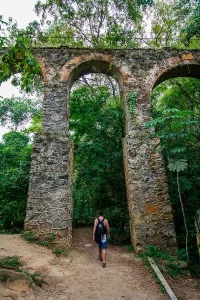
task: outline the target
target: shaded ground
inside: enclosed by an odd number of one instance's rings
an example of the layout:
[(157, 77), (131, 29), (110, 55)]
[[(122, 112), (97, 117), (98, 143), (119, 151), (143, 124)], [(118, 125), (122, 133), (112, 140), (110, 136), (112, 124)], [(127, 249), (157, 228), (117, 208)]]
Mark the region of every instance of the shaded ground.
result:
[[(75, 229), (74, 236), (73, 246), (67, 257), (57, 257), (47, 248), (34, 244), (30, 244), (25, 241), (18, 235), (0, 235), (0, 257), (18, 255), (23, 263), (23, 267), (32, 272), (38, 271), (44, 274), (44, 282), (41, 288), (36, 287), (32, 288), (28, 286), (26, 280), (22, 279), (17, 280), (6, 283), (0, 283), (0, 299), (18, 299), (65, 300), (77, 300), (92, 299), (103, 300), (134, 299), (141, 300), (145, 299), (156, 300), (168, 299), (168, 296), (160, 293), (159, 287), (154, 281), (150, 272), (146, 268), (141, 260), (132, 253), (127, 252), (124, 247), (109, 246), (108, 251), (107, 264), (107, 268), (103, 269), (97, 255), (97, 247), (91, 240), (91, 229), (86, 228), (82, 229)], [(185, 278), (175, 282), (171, 282), (173, 285), (173, 290), (179, 299), (187, 300), (200, 300), (200, 287), (196, 279), (189, 278)]]

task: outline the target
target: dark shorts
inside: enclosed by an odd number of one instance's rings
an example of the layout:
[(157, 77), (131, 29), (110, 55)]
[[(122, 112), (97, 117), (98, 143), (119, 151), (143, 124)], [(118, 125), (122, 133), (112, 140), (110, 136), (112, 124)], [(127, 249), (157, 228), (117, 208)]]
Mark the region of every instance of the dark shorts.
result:
[(106, 241), (104, 242), (100, 241), (99, 243), (98, 241), (98, 245), (99, 249), (103, 249), (102, 250), (107, 248), (108, 242)]

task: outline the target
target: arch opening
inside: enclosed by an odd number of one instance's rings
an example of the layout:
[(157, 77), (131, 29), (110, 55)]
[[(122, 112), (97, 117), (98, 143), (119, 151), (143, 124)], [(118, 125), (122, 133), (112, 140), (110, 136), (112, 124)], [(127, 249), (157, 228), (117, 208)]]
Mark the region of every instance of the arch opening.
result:
[(125, 180), (123, 164), (122, 140), (124, 136), (125, 121), (122, 100), (119, 93), (122, 89), (122, 79), (119, 70), (113, 65), (104, 61), (98, 61), (92, 60), (81, 64), (71, 72), (69, 79), (70, 97), (70, 129), (71, 135), (74, 145), (74, 151), (75, 155), (74, 162), (73, 199), (74, 204), (73, 223), (73, 227), (88, 226), (92, 226), (97, 213), (100, 209), (104, 211), (105, 216), (109, 221), (113, 231), (112, 238), (115, 243), (130, 243), (129, 222)]
[(200, 79), (200, 65), (198, 64), (186, 64), (184, 65), (179, 65), (175, 67), (171, 68), (167, 70), (160, 76), (156, 80), (153, 86), (153, 89), (158, 85), (162, 83), (162, 82), (172, 78), (181, 77), (187, 77), (196, 78)]
[[(200, 185), (197, 179), (200, 176), (199, 169), (200, 129), (200, 99), (200, 65), (185, 65), (174, 68), (167, 71), (155, 81), (153, 92), (151, 94), (153, 117), (153, 121), (156, 131), (156, 136), (160, 138), (161, 146), (163, 152), (167, 173), (170, 200), (172, 205), (178, 246), (179, 250), (185, 251), (187, 242), (189, 259), (197, 263), (198, 259), (194, 218), (199, 207)], [(188, 242), (186, 239), (186, 231), (188, 235)]]
[(68, 85), (69, 89), (70, 90), (73, 85), (78, 79), (79, 78), (85, 75), (96, 73), (104, 74), (108, 76), (110, 76), (117, 80), (121, 90), (122, 90), (123, 86), (123, 82), (122, 77), (119, 70), (116, 66), (116, 65), (111, 62), (108, 62), (104, 60), (96, 60), (92, 60), (86, 61), (80, 64), (71, 71), (68, 81)]

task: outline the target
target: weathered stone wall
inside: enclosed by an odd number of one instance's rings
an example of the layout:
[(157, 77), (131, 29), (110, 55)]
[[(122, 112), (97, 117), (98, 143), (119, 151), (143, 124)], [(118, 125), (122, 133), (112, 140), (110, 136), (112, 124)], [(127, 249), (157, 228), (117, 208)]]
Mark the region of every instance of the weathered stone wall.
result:
[[(176, 246), (176, 240), (171, 207), (168, 194), (167, 181), (161, 153), (156, 153), (153, 148), (159, 141), (155, 139), (148, 139), (149, 131), (144, 126), (145, 122), (151, 119), (151, 111), (150, 94), (154, 86), (169, 78), (180, 76), (187, 76), (200, 78), (200, 51), (162, 50), (145, 49), (121, 50), (101, 50), (79, 49), (68, 49), (62, 46), (61, 48), (35, 49), (34, 53), (40, 62), (45, 84), (45, 91), (43, 105), (43, 117), (42, 134), (36, 137), (32, 158), (32, 162), (28, 204), (25, 225), (26, 230), (34, 230), (42, 237), (54, 231), (57, 235), (57, 242), (67, 246), (71, 244), (72, 220), (71, 175), (72, 169), (71, 162), (72, 144), (68, 138), (69, 118), (69, 94), (72, 84), (82, 75), (95, 72), (101, 72), (115, 77), (119, 82), (125, 114), (125, 122), (126, 134), (123, 145), (124, 153), (124, 161), (128, 203), (130, 218), (130, 226), (132, 241), (136, 251), (141, 251), (146, 244), (153, 244), (164, 248)], [(130, 110), (129, 99), (134, 90), (136, 97), (134, 112)]]
[(127, 189), (127, 195), (130, 214), (130, 227), (132, 242), (136, 250), (139, 251), (143, 249), (144, 245), (151, 244), (156, 245), (163, 248), (176, 246), (176, 240), (173, 221), (172, 211), (168, 195), (167, 181), (162, 155), (154, 150), (159, 141), (155, 139), (149, 139), (149, 131), (142, 129), (138, 130), (140, 126), (136, 122), (135, 129), (135, 134), (130, 137), (126, 137), (124, 141), (124, 157), (125, 173)]
[(35, 138), (34, 147), (32, 153), (32, 160), (29, 191), (27, 209), (25, 223), (25, 230), (30, 230), (35, 232), (41, 240), (51, 240), (55, 247), (57, 244), (59, 248), (65, 248), (71, 245), (72, 216), (73, 210), (71, 191), (72, 159), (72, 144), (68, 137), (56, 134), (45, 133), (43, 134), (37, 134)]

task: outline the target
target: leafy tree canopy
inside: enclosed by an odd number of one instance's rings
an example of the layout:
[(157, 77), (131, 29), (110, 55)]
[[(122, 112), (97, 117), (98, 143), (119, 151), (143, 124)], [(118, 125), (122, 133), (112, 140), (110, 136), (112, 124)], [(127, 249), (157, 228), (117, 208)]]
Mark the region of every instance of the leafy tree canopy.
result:
[(84, 85), (73, 91), (71, 95), (70, 126), (72, 138), (74, 142), (75, 161), (74, 170), (74, 186), (73, 190), (74, 208), (74, 223), (90, 225), (93, 224), (93, 219), (99, 208), (103, 209), (105, 214), (109, 219), (112, 227), (119, 226), (113, 232), (113, 237), (115, 236), (114, 232), (118, 229), (118, 239), (126, 241), (129, 241), (128, 219), (126, 193), (123, 166), (122, 139), (124, 136), (124, 122), (122, 104), (119, 96), (113, 96), (108, 87), (103, 86), (90, 88), (88, 85)]
[(62, 40), (62, 42), (66, 42), (71, 46), (111, 47), (123, 47), (136, 46), (137, 44), (135, 37), (139, 37), (142, 29), (141, 23), (142, 17), (142, 10), (154, 4), (152, 0), (140, 1), (133, 1), (127, 0), (123, 1), (115, 0), (86, 0), (82, 1), (76, 0), (55, 0), (57, 1), (48, 0), (44, 3), (38, 2), (36, 5), (36, 11), (42, 18), (43, 25), (45, 22), (53, 27), (53, 32), (50, 28), (50, 34), (54, 33), (53, 38), (64, 35), (67, 41)]
[(186, 22), (184, 27), (182, 29), (186, 43), (187, 47), (192, 38), (200, 38), (200, 4), (199, 0), (179, 0), (179, 3), (178, 8), (182, 9), (183, 13), (183, 17), (187, 18), (186, 19)]
[(157, 48), (166, 47), (185, 48), (183, 47), (199, 48), (200, 46), (199, 40), (195, 39), (199, 37), (199, 30), (200, 26), (199, 15), (199, 1), (181, 0), (170, 0), (166, 1), (160, 0), (155, 0), (153, 7), (148, 10), (146, 14), (146, 19), (150, 22), (149, 28), (151, 40), (146, 42), (147, 46), (155, 47)]
[[(18, 29), (17, 23), (13, 23), (11, 17), (6, 23), (0, 15), (0, 49), (1, 53), (0, 60), (0, 82), (7, 81), (10, 77), (14, 76), (12, 81), (13, 85), (17, 85), (23, 90), (27, 92), (31, 92), (42, 89), (42, 83), (40, 75), (40, 66), (36, 59), (31, 52), (32, 45), (32, 41), (30, 36), (35, 28), (32, 23), (25, 29)], [(21, 73), (21, 78), (19, 79), (16, 75), (17, 73)]]
[(0, 191), (1, 189), (0, 198), (0, 230), (9, 230), (15, 232), (22, 229), (24, 223), (26, 203), (28, 187), (31, 156), (31, 151), (32, 147), (29, 143), (29, 138), (26, 134), (17, 132), (9, 132), (3, 136), (3, 140), (0, 144)]
[(22, 129), (33, 117), (39, 114), (39, 105), (38, 101), (28, 98), (30, 99), (19, 98), (13, 97), (11, 98), (7, 98), (1, 99), (0, 104), (0, 123), (2, 126), (6, 126), (11, 129), (16, 130)]
[(156, 130), (154, 136), (160, 137), (161, 142), (158, 146), (163, 149), (166, 164), (170, 171), (177, 171), (177, 176), (172, 172), (168, 172), (168, 177), (170, 197), (174, 210), (175, 221), (178, 244), (180, 248), (185, 248), (184, 241), (186, 240), (187, 257), (194, 261), (198, 259), (194, 221), (194, 216), (199, 208), (200, 190), (200, 165), (199, 161), (200, 149), (200, 104), (199, 100), (200, 90), (200, 80), (192, 78), (176, 78), (164, 82), (155, 88), (152, 94), (153, 113), (154, 119), (147, 124), (147, 126), (155, 126)]

